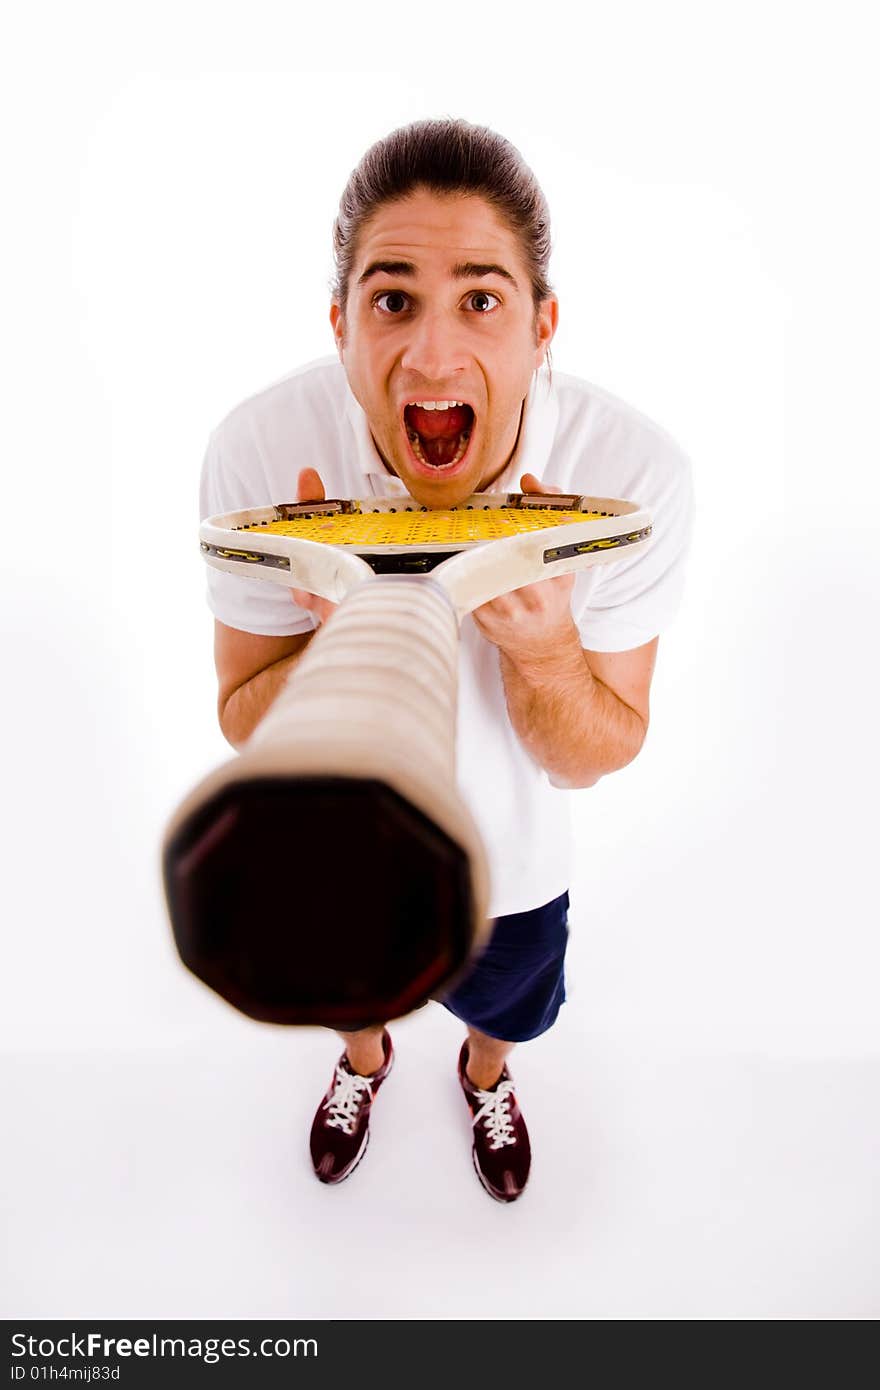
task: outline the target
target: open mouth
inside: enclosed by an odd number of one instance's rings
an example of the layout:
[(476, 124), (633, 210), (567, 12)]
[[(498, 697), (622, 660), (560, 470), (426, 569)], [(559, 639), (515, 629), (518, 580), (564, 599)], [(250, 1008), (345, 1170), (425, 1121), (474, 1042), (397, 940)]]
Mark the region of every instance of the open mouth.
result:
[(468, 448), (475, 421), (474, 411), (470, 405), (457, 402), (438, 402), (428, 409), (425, 405), (409, 404), (404, 409), (404, 423), (414, 457), (424, 466), (433, 469), (451, 469), (462, 461)]

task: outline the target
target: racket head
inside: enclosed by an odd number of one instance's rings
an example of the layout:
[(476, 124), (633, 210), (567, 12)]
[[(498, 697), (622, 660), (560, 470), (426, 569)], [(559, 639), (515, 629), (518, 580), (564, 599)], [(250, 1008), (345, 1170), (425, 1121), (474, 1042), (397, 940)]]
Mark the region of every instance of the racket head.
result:
[[(509, 589), (569, 570), (609, 562), (650, 542), (651, 517), (634, 502), (572, 494), (475, 493), (457, 507), (431, 510), (408, 498), (340, 499), (248, 509), (207, 518), (200, 528), (200, 548), (208, 565), (232, 573), (301, 588), (338, 602), (359, 583), (376, 573), (429, 574), (445, 584), (445, 568), (458, 557), (450, 582), (454, 584), (459, 615)], [(473, 574), (484, 578), (475, 584)]]

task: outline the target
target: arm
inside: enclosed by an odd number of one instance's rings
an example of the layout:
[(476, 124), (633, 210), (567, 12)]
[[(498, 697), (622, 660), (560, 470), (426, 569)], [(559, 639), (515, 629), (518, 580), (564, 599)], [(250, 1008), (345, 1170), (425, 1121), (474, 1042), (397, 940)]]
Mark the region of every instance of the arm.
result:
[[(314, 635), (314, 631), (283, 637), (274, 637), (250, 634), (227, 626), (215, 619), (214, 657), (219, 686), (218, 699), (218, 716), (221, 729), (228, 742), (237, 750), (248, 738), (284, 685), (292, 669)], [(323, 483), (317, 471), (309, 467), (298, 472), (297, 500), (321, 501), (325, 495)], [(327, 600), (294, 588), (290, 595), (294, 602), (314, 613), (319, 623), (326, 621), (337, 606)]]
[(314, 634), (310, 632), (284, 637), (257, 636), (229, 627), (215, 619), (214, 659), (218, 680), (218, 716), (221, 729), (228, 742), (237, 749), (245, 743), (284, 685), (291, 671)]
[[(649, 723), (649, 693), (659, 639), (620, 654), (584, 651), (569, 605), (576, 576), (571, 574), (520, 588), (475, 610), (473, 616), (482, 633), (498, 647), (509, 717), (519, 738), (536, 761), (561, 785), (584, 787), (593, 786), (603, 775), (631, 763), (642, 747)], [(525, 474), (520, 481), (524, 492), (558, 492), (560, 488), (543, 485), (535, 475)]]
[(517, 734), (532, 756), (562, 784), (580, 788), (593, 785), (605, 774), (623, 767), (635, 758), (644, 743), (649, 721), (649, 688), (656, 658), (658, 639), (630, 651), (618, 653), (586, 652), (581, 646), (578, 632), (572, 621), (570, 634), (561, 636), (553, 648), (541, 660), (501, 652), (501, 666), (509, 715)]
[(626, 653), (585, 652), (569, 608), (573, 574), (525, 586), (476, 609), (473, 616), (484, 635), (498, 647), (509, 716), (516, 732), (534, 759), (563, 784), (584, 788), (633, 760), (643, 744), (649, 721), (649, 691), (659, 638)]

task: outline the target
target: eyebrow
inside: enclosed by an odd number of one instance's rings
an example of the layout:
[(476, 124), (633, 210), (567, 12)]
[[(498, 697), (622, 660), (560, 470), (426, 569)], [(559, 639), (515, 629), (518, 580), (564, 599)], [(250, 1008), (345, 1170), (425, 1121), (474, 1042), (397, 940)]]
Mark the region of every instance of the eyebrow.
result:
[[(452, 266), (452, 277), (457, 280), (480, 278), (494, 274), (506, 279), (518, 290), (517, 281), (507, 269), (496, 263), (463, 262)], [(416, 277), (418, 273), (416, 266), (411, 262), (402, 260), (398, 261), (377, 260), (370, 263), (359, 278), (358, 285), (364, 284), (373, 275), (384, 274), (393, 276)]]

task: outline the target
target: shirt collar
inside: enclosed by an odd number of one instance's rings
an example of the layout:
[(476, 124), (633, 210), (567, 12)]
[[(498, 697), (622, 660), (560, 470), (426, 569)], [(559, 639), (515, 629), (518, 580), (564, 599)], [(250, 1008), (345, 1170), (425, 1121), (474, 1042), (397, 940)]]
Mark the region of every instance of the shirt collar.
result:
[[(558, 397), (545, 363), (533, 376), (525, 403), (519, 439), (513, 455), (505, 470), (490, 486), (489, 490), (496, 492), (519, 491), (522, 474), (529, 472), (542, 479), (552, 450), (559, 413)], [(367, 475), (374, 495), (399, 496), (408, 495), (403, 481), (387, 470), (375, 447), (365, 413), (352, 392), (346, 379), (345, 412), (353, 431), (358, 468)]]

